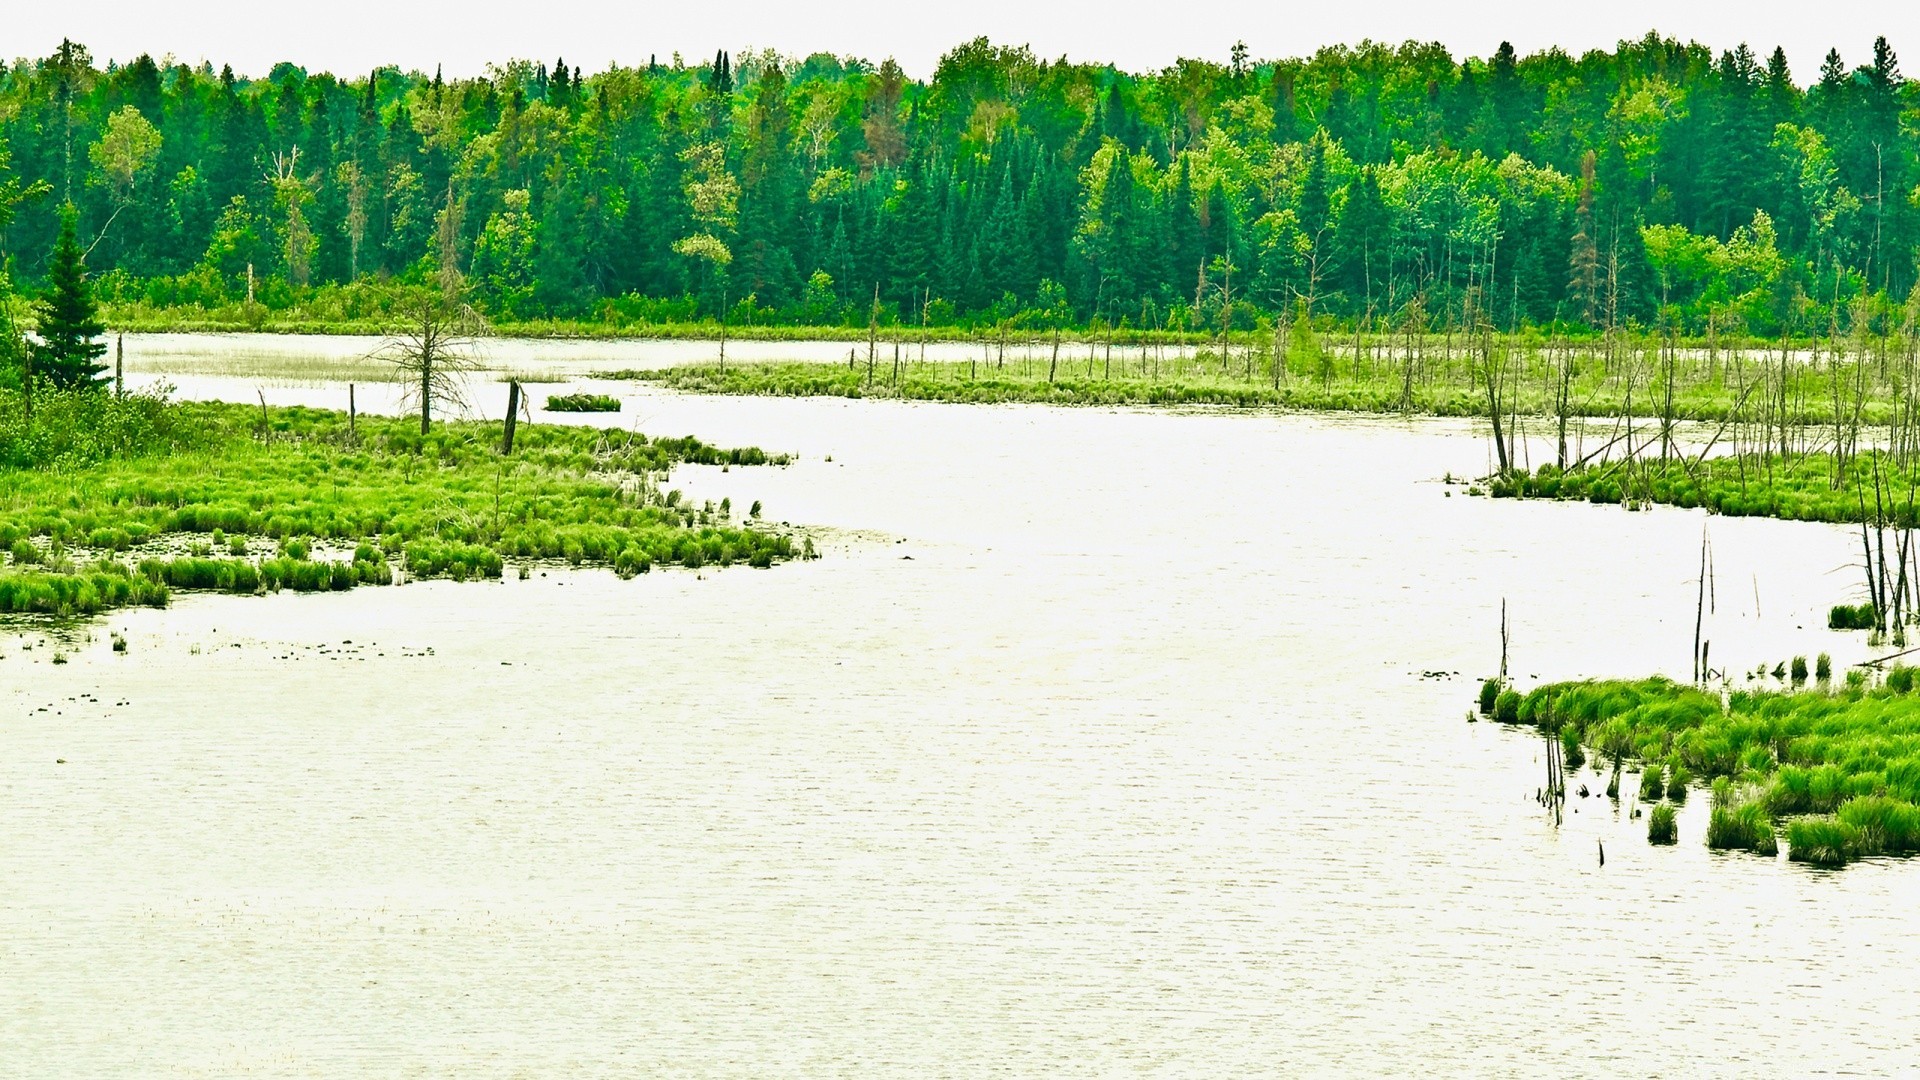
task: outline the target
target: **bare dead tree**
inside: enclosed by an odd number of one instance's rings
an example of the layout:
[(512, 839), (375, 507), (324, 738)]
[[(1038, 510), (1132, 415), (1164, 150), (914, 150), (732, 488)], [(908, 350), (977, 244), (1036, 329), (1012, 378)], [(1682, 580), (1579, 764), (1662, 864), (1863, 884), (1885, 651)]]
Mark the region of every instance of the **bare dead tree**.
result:
[(471, 410), (466, 395), (467, 377), (480, 366), (476, 351), (488, 328), (483, 318), (461, 298), (431, 289), (412, 289), (399, 294), (392, 306), (397, 320), (383, 341), (369, 356), (393, 365), (405, 407), (419, 407), (422, 435), (429, 431), (435, 408), (465, 412)]

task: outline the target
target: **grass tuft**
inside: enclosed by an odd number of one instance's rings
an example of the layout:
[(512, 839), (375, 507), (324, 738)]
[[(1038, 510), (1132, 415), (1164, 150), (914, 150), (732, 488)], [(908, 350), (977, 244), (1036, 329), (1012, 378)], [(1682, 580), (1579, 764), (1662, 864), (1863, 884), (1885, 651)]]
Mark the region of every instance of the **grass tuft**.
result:
[(1671, 804), (1663, 803), (1652, 808), (1649, 817), (1648, 834), (1650, 843), (1656, 845), (1671, 845), (1677, 843), (1677, 817), (1675, 809)]

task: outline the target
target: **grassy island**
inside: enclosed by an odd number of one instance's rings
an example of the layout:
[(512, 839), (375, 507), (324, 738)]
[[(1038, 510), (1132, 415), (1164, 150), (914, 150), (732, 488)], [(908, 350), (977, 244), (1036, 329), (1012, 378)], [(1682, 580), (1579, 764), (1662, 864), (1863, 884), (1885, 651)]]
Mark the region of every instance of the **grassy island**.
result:
[(1788, 457), (1776, 453), (1759, 456), (1618, 460), (1562, 470), (1549, 463), (1530, 473), (1519, 471), (1490, 479), (1487, 490), (1494, 497), (1540, 498), (1608, 503), (1642, 502), (1705, 509), (1718, 514), (1846, 524), (1873, 523), (1901, 529), (1913, 528), (1916, 518), (1915, 488), (1920, 486), (1920, 471), (1910, 472), (1903, 458), (1873, 450), (1850, 455), (1817, 452)]
[(0, 612), (85, 614), (120, 606), (164, 604), (174, 588), (250, 594), (281, 589), (336, 590), (409, 578), (497, 579), (508, 562), (552, 561), (607, 567), (627, 577), (658, 564), (766, 566), (812, 549), (782, 534), (735, 520), (730, 504), (695, 506), (659, 486), (667, 470), (680, 462), (747, 466), (785, 463), (757, 449), (720, 449), (691, 438), (656, 438), (616, 429), (520, 424), (511, 454), (503, 454), (501, 423), (444, 421), (422, 436), (416, 420), (360, 416), (313, 409), (170, 402), (150, 395), (36, 393), (30, 422), (19, 396), (0, 392), (0, 580)]
[(551, 395), (547, 398), (546, 409), (551, 412), (572, 412), (579, 413), (602, 412), (619, 412), (621, 407), (620, 400), (612, 396), (582, 393), (565, 395)]
[(1655, 844), (1674, 842), (1673, 812), (1658, 812), (1662, 801), (1683, 800), (1695, 779), (1710, 786), (1713, 803), (1706, 841), (1712, 848), (1774, 855), (1783, 830), (1792, 860), (1833, 867), (1866, 856), (1920, 853), (1920, 695), (1913, 694), (1913, 669), (1895, 668), (1879, 688), (1856, 678), (1843, 685), (1717, 693), (1665, 680), (1568, 682), (1543, 685), (1523, 695), (1495, 688), (1496, 719), (1534, 726), (1566, 746), (1591, 752), (1599, 766), (1614, 773), (1610, 792), (1618, 793), (1621, 768), (1641, 770), (1640, 800), (1655, 804), (1648, 835)]

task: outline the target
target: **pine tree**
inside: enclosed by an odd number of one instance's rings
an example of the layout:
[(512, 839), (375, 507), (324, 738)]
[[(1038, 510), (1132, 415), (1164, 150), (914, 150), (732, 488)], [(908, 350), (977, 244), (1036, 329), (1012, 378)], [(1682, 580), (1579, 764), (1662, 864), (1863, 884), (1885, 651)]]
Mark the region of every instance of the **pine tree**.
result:
[(105, 366), (97, 362), (106, 352), (106, 342), (98, 340), (105, 330), (86, 278), (84, 255), (77, 238), (77, 213), (70, 203), (61, 212), (61, 226), (49, 263), (47, 293), (37, 306), (39, 343), (33, 348), (34, 375), (59, 389), (96, 388), (104, 385)]

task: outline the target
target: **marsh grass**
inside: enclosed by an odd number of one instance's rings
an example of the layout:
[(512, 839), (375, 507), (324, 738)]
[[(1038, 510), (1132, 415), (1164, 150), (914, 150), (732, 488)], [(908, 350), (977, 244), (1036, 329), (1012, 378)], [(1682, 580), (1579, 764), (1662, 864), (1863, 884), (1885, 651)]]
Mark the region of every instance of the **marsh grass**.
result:
[[(1883, 517), (1888, 525), (1906, 529), (1920, 524), (1920, 504), (1903, 500), (1885, 507), (1885, 490), (1905, 492), (1920, 482), (1920, 470), (1910, 477), (1900, 458), (1877, 449), (1865, 449), (1838, 459), (1828, 452), (1711, 456), (1700, 460), (1680, 455), (1667, 460), (1651, 457), (1597, 461), (1563, 471), (1551, 463), (1529, 473), (1518, 469), (1489, 480), (1487, 491), (1494, 497), (1535, 498), (1608, 504), (1652, 503), (1705, 510), (1720, 515), (1847, 524)], [(1872, 603), (1859, 605), (1835, 605), (1828, 614), (1832, 629), (1872, 629), (1878, 624)]]
[(1665, 792), (1667, 799), (1676, 803), (1685, 801), (1691, 781), (1691, 774), (1685, 765), (1676, 758), (1670, 765)]
[[(59, 395), (41, 394), (32, 431), (0, 425), (0, 545), (16, 557), (0, 574), (0, 611), (83, 614), (137, 604), (165, 604), (171, 589), (204, 589), (235, 593), (336, 590), (393, 581), (400, 569), (415, 578), (497, 579), (506, 560), (557, 560), (639, 574), (657, 564), (766, 566), (796, 555), (792, 538), (765, 528), (740, 527), (713, 511), (663, 499), (658, 481), (677, 463), (758, 466), (787, 460), (754, 448), (716, 448), (692, 438), (652, 438), (635, 432), (556, 425), (522, 425), (513, 457), (499, 456), (500, 424), (444, 422), (424, 437), (412, 421), (362, 416), (351, 433), (344, 414), (301, 408), (276, 409), (263, 429), (259, 410), (233, 405), (144, 401), (110, 422), (111, 432), (63, 431), (50, 418), (62, 416)], [(277, 555), (247, 559), (247, 536), (272, 542)], [(90, 550), (95, 559), (80, 566), (59, 551)], [(321, 547), (354, 553), (352, 558), (315, 559)], [(15, 403), (0, 391), (0, 417), (16, 415)], [(210, 539), (218, 530), (231, 557), (220, 557)], [(83, 406), (66, 409), (68, 418), (98, 416)]]
[(1662, 766), (1657, 763), (1649, 763), (1644, 769), (1641, 775), (1638, 795), (1639, 801), (1651, 803), (1659, 802), (1664, 796), (1666, 787)]
[(567, 395), (550, 395), (547, 399), (545, 409), (550, 412), (593, 413), (605, 413), (620, 412), (622, 405), (618, 398), (602, 394), (575, 393)]
[(1516, 690), (1507, 689), (1499, 692), (1496, 697), (1493, 710), (1493, 718), (1498, 722), (1511, 724), (1520, 722), (1520, 711), (1523, 699)]
[[(1632, 758), (1648, 763), (1640, 783), (1642, 801), (1681, 800), (1695, 776), (1711, 780), (1713, 796), (1707, 839), (1710, 848), (1777, 853), (1777, 821), (1795, 822), (1805, 843), (1801, 860), (1828, 863), (1869, 854), (1905, 854), (1920, 851), (1920, 699), (1911, 694), (1911, 674), (1897, 679), (1897, 667), (1882, 688), (1859, 682), (1768, 691), (1736, 691), (1725, 697), (1662, 679), (1548, 684), (1528, 692), (1525, 713), (1541, 729), (1576, 736), (1583, 745), (1616, 761)], [(1835, 821), (1849, 828), (1837, 830), (1818, 825)], [(1789, 847), (1802, 847), (1789, 832)]]
[(1578, 733), (1570, 728), (1561, 728), (1560, 735), (1563, 762), (1566, 768), (1577, 770), (1585, 764), (1586, 756), (1578, 737)]
[(1860, 831), (1844, 822), (1829, 818), (1804, 818), (1788, 822), (1789, 860), (1827, 867), (1840, 867), (1859, 855)]
[(1872, 630), (1876, 628), (1877, 622), (1875, 609), (1872, 604), (1848, 605), (1849, 604), (1833, 605), (1829, 613), (1829, 629), (1844, 631), (1859, 630)]
[(1677, 815), (1673, 805), (1664, 803), (1653, 807), (1649, 814), (1648, 833), (1649, 843), (1656, 845), (1671, 845), (1677, 843)]
[(1495, 678), (1490, 678), (1484, 681), (1479, 691), (1478, 702), (1479, 712), (1483, 715), (1492, 716), (1503, 686), (1502, 680)]

